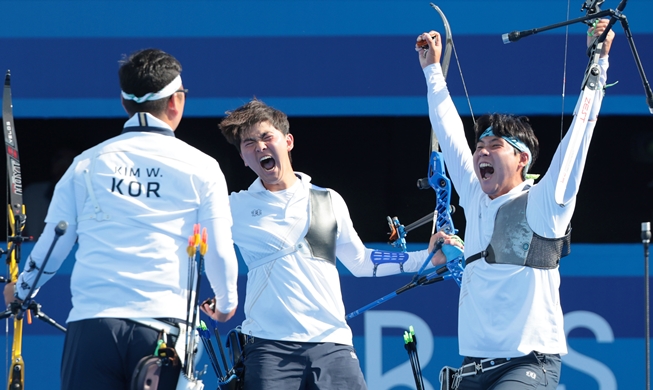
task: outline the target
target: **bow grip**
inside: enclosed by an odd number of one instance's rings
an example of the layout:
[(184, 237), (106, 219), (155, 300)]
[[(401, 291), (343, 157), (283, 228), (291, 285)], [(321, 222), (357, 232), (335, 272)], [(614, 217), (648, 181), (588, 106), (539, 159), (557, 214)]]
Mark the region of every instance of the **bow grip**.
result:
[(441, 153), (436, 151), (431, 151), (431, 164), (429, 165), (428, 180), (429, 185), (436, 193), (436, 206), (435, 208), (437, 213), (436, 226), (436, 231), (443, 231), (447, 234), (452, 235), (457, 233), (451, 217), (451, 208), (450, 204), (451, 198), (451, 182), (445, 175), (445, 168)]

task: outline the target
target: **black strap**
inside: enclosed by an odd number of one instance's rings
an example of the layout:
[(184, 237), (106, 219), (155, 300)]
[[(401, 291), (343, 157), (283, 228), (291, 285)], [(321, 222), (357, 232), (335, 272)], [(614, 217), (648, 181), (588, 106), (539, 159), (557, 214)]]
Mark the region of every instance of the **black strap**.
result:
[(487, 257), (488, 253), (488, 252), (484, 250), (478, 253), (467, 258), (465, 264), (467, 265), (466, 266), (473, 262), (482, 258), (483, 258)]

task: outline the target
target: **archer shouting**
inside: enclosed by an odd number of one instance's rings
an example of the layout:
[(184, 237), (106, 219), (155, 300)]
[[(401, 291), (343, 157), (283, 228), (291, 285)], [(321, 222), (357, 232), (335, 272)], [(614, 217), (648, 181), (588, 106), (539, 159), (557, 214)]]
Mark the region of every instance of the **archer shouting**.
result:
[[(595, 76), (599, 88), (583, 91), (570, 130), (560, 144), (546, 173), (537, 184), (527, 175), (538, 155), (538, 141), (527, 118), (499, 114), (485, 115), (477, 120), (475, 128), (475, 151), (470, 151), (464, 132), (463, 125), (449, 94), (439, 61), (442, 50), (441, 36), (436, 32), (424, 33), (417, 38), (416, 48), (427, 83), (430, 120), (467, 219), (464, 250), (467, 263), (460, 294), (458, 328), (459, 352), (464, 358), (461, 367), (455, 371), (453, 384), (456, 389), (556, 389), (561, 367), (560, 355), (567, 353), (559, 291), (560, 277), (558, 269), (559, 260), (568, 253), (570, 224), (590, 142), (601, 104), (608, 65), (608, 55), (614, 34), (610, 30), (598, 53)], [(588, 34), (598, 37), (608, 26), (608, 20), (601, 20)], [(555, 196), (557, 186), (560, 194)]]
[[(382, 252), (366, 248), (355, 230), (345, 201), (335, 190), (314, 186), (310, 176), (293, 170), (290, 153), (296, 147), (286, 114), (255, 99), (229, 113), (219, 126), (227, 141), (235, 146), (244, 162), (258, 177), (247, 190), (231, 193), (230, 202), (234, 224), (232, 229), (234, 241), (248, 267), (246, 294), (244, 309), (246, 318), (242, 325), (242, 332), (250, 337), (244, 348), (244, 390), (328, 389), (367, 389), (353, 346), (352, 332), (346, 320), (336, 259), (357, 277), (385, 276), (405, 272), (415, 272), (430, 258), (429, 267), (445, 263), (446, 257), (439, 249), (431, 259), (428, 253), (436, 248), (437, 240), (443, 239), (443, 244), (462, 246), (460, 242), (440, 231), (432, 236), (428, 250), (409, 252), (395, 262), (377, 258)], [(210, 305), (204, 305), (202, 309), (211, 314)]]

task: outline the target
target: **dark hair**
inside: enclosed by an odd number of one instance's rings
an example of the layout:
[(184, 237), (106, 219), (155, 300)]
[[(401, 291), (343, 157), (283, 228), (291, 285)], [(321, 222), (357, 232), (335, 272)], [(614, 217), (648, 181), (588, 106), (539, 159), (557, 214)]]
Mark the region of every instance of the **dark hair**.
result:
[(219, 124), (218, 126), (226, 140), (240, 151), (240, 144), (244, 133), (248, 131), (253, 126), (266, 121), (270, 123), (275, 128), (285, 135), (289, 134), (289, 122), (286, 114), (281, 111), (267, 105), (261, 101), (255, 98), (248, 103), (232, 111), (227, 111), (226, 116)]
[[(145, 49), (131, 54), (129, 57), (123, 58), (120, 62), (120, 67), (118, 72), (121, 90), (126, 93), (140, 97), (152, 92), (158, 92), (166, 86), (176, 77), (181, 73), (182, 69), (181, 65), (178, 60), (171, 55), (161, 50), (155, 49)], [(165, 98), (157, 100), (139, 103), (129, 100), (124, 100), (124, 107), (130, 116), (138, 112), (148, 112), (154, 114), (162, 113), (166, 107), (168, 99)]]
[(500, 114), (495, 114), (482, 115), (477, 121), (475, 125), (475, 143), (478, 143), (479, 138), (488, 127), (492, 126), (494, 135), (501, 137), (503, 136), (514, 137), (523, 142), (530, 150), (532, 158), (530, 164), (531, 168), (539, 155), (539, 143), (536, 137), (527, 117), (523, 116), (517, 117), (512, 115)]

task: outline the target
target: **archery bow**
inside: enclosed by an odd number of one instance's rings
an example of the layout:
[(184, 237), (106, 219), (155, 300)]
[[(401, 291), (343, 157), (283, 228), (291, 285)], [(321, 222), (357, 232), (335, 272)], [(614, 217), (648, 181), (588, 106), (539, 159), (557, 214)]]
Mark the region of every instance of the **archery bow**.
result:
[[(418, 180), (417, 185), (420, 189), (432, 188), (436, 193), (436, 209), (433, 214), (433, 226), (432, 233), (441, 230), (450, 235), (456, 234), (457, 230), (453, 226), (451, 215), (455, 209), (450, 203), (451, 187), (451, 182), (446, 176), (444, 161), (439, 149), (438, 141), (432, 128), (431, 130), (431, 145), (429, 170), (427, 178)], [(472, 120), (476, 123), (471, 103), (458, 56), (455, 47), (449, 22), (444, 13), (437, 5), (430, 3), (431, 7), (438, 13), (442, 20), (446, 35), (445, 48), (442, 58), (441, 64), (444, 80), (447, 76), (452, 51), (456, 61)], [(448, 270), (460, 287), (462, 280), (462, 251), (455, 247), (445, 246), (443, 250), (447, 257), (446, 269), (441, 268), (437, 271), (440, 275)], [(419, 221), (427, 221), (425, 217)], [(408, 229), (402, 229), (407, 233)]]
[[(405, 251), (405, 236), (411, 230), (426, 223), (430, 220), (433, 220), (432, 234), (441, 230), (450, 235), (454, 235), (458, 231), (454, 228), (451, 216), (455, 209), (450, 203), (451, 189), (451, 184), (446, 175), (442, 154), (438, 151), (439, 147), (437, 137), (431, 128), (431, 139), (428, 177), (418, 180), (417, 185), (419, 189), (427, 189), (432, 188), (436, 193), (436, 206), (434, 212), (405, 227), (401, 225), (396, 217), (388, 220), (391, 230), (390, 238), (391, 244), (396, 246), (395, 242), (399, 242), (399, 246)], [(444, 13), (437, 5), (430, 3), (431, 7), (436, 10), (442, 20), (446, 37), (444, 50), (441, 63), (442, 72), (445, 80), (447, 76), (452, 52), (454, 53), (472, 118), (475, 123), (473, 111), (452, 36), (450, 25)], [(458, 262), (463, 253), (457, 254), (458, 250), (445, 246), (445, 251), (449, 260), (446, 265), (448, 270), (454, 275), (454, 279), (460, 286), (462, 277), (462, 268)], [(440, 270), (441, 275), (446, 270)], [(425, 264), (420, 271), (424, 271)]]
[[(23, 236), (22, 234), (27, 218), (23, 201), (23, 192), (21, 168), (14, 122), (10, 80), (10, 71), (6, 72), (2, 105), (2, 115), (7, 157), (6, 161), (8, 178), (8, 211), (7, 215), (9, 230), (7, 237), (7, 250), (0, 249), (0, 253), (5, 255), (9, 270), (9, 280), (0, 277), (0, 281), (15, 283), (18, 278), (21, 255), (21, 246), (23, 242), (32, 240), (32, 236)], [(14, 316), (14, 328), (10, 369), (8, 383), (8, 390), (24, 390), (24, 361), (22, 355), (23, 314), (27, 314), (27, 322), (31, 324), (31, 314), (66, 333), (65, 328), (57, 323), (40, 310), (40, 305), (30, 298), (56, 241), (65, 231), (65, 227), (61, 221), (55, 230), (56, 236), (34, 283), (30, 288), (30, 292), (22, 303), (16, 302), (12, 303), (6, 311), (0, 314), (0, 318), (7, 318), (12, 315)]]
[[(626, 6), (628, 0), (621, 0), (616, 9), (600, 10), (600, 6), (605, 0), (585, 0), (581, 10), (587, 10), (586, 16), (577, 18), (563, 22), (528, 30), (510, 32), (502, 35), (502, 39), (505, 45), (516, 41), (524, 37), (557, 28), (580, 22), (585, 22), (606, 17), (610, 17), (610, 22), (603, 35), (606, 35), (616, 21), (620, 21), (623, 28), (641, 80), (645, 91), (647, 105), (652, 115), (653, 113), (653, 92), (647, 79), (631, 33), (627, 19), (623, 12)], [(605, 36), (597, 38), (596, 43), (604, 40)], [(588, 50), (588, 56), (593, 49), (593, 44)]]
[[(402, 251), (406, 251), (406, 242), (405, 238), (408, 232), (433, 220), (434, 227), (435, 229), (436, 217), (435, 211), (406, 226), (401, 225), (397, 217), (393, 218), (387, 217), (387, 219), (390, 229), (389, 243), (394, 246), (402, 249)], [(444, 51), (442, 57), (441, 66), (444, 79), (446, 80), (451, 57), (451, 53), (454, 48), (451, 30), (447, 19), (443, 12), (436, 4), (429, 3), (439, 14), (443, 22), (446, 38)], [(431, 139), (430, 152), (438, 150), (437, 138), (431, 128)], [(420, 179), (417, 183), (418, 189), (426, 189), (430, 188), (428, 182), (424, 183), (424, 179)], [(428, 45), (424, 40), (422, 46), (428, 49)]]
[[(10, 72), (7, 71), (4, 85), (2, 114), (7, 158), (8, 189), (9, 193), (8, 218), (8, 224), (11, 232), (7, 238), (6, 260), (8, 265), (10, 282), (17, 282), (22, 242), (30, 239), (22, 236), (22, 231), (25, 225), (26, 219), (25, 209), (22, 198), (22, 177), (16, 136), (14, 128), (13, 109), (11, 97)], [(9, 390), (22, 390), (24, 386), (24, 362), (22, 356), (22, 339), (23, 319), (14, 317), (14, 330), (9, 381), (8, 386)]]
[(592, 106), (593, 92), (598, 86), (598, 74), (599, 70), (597, 64), (603, 42), (608, 33), (616, 21), (620, 21), (622, 25), (644, 87), (649, 110), (653, 115), (653, 93), (647, 79), (639, 56), (637, 52), (627, 20), (623, 12), (626, 6), (627, 0), (621, 0), (616, 9), (612, 9), (601, 11), (600, 6), (605, 0), (585, 0), (581, 10), (587, 10), (586, 16), (539, 28), (521, 31), (515, 31), (501, 35), (504, 43), (514, 42), (524, 37), (545, 31), (579, 22), (586, 22), (604, 17), (610, 17), (609, 24), (601, 36), (596, 39), (588, 49), (590, 59), (581, 88), (582, 92), (581, 104), (578, 108), (578, 120), (570, 130), (571, 134), (569, 144), (561, 164), (560, 174), (556, 183), (555, 194), (555, 200), (561, 207), (565, 207), (564, 194), (577, 151), (577, 146), (581, 141), (584, 131), (586, 121), (590, 114), (584, 110)]
[[(455, 47), (449, 22), (444, 13), (437, 5), (430, 3), (431, 7), (438, 13), (442, 20), (445, 32), (445, 47), (442, 57), (441, 66), (445, 81), (447, 77), (452, 51), (455, 57), (472, 120), (475, 124), (475, 119), (471, 103), (457, 53)], [(433, 212), (406, 226), (401, 225), (396, 217), (394, 218), (387, 217), (388, 222), (391, 232), (390, 231), (389, 243), (396, 247), (400, 247), (404, 252), (406, 249), (405, 237), (408, 232), (429, 222), (433, 221), (435, 228), (435, 222), (436, 214)], [(438, 151), (438, 142), (432, 129), (431, 130), (431, 151)], [(420, 179), (417, 184), (419, 189), (427, 189), (432, 188), (429, 184), (427, 179)], [(455, 211), (454, 207), (450, 205), (451, 213)], [(424, 46), (429, 48), (425, 41)]]
[[(436, 204), (434, 212), (405, 227), (399, 221), (397, 217), (392, 218), (387, 217), (388, 223), (391, 230), (389, 244), (401, 248), (402, 252), (406, 251), (406, 236), (409, 231), (433, 220), (432, 234), (438, 231), (443, 231), (450, 236), (458, 233), (454, 226), (451, 216), (453, 209), (450, 203), (451, 193), (451, 182), (446, 176), (444, 163), (435, 134), (431, 128), (431, 147), (428, 172), (427, 178), (419, 179), (416, 186), (421, 189), (432, 188), (436, 194)], [(347, 315), (346, 319), (348, 320), (412, 288), (452, 278), (460, 286), (462, 282), (463, 266), (463, 254), (459, 247), (448, 245), (443, 245), (440, 241), (429, 254), (417, 273), (408, 284)], [(443, 12), (431, 2), (431, 6), (441, 15), (445, 30), (446, 41), (442, 64), (443, 75), (446, 79), (452, 50), (455, 55), (464, 85), (464, 80), (453, 42), (450, 26)], [(399, 263), (400, 267), (407, 258), (407, 254), (381, 251), (374, 251), (371, 258), (375, 264), (374, 275), (378, 264), (389, 263)], [(438, 250), (442, 250), (447, 259), (446, 264), (435, 271), (423, 276), (423, 273), (434, 255)], [(471, 103), (467, 95), (469, 104), (471, 112)]]

